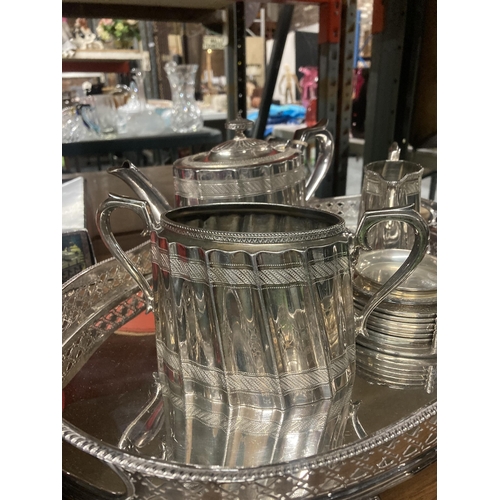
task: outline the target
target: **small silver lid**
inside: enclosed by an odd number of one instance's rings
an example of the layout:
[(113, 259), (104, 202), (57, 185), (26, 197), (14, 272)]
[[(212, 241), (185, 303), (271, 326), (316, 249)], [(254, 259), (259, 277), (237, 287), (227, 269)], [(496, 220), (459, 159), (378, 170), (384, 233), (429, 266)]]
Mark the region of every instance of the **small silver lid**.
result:
[(249, 129), (253, 126), (254, 122), (244, 118), (239, 114), (237, 118), (226, 123), (225, 127), (229, 130), (234, 130), (236, 133), (234, 139), (227, 141), (216, 146), (212, 149), (207, 156), (207, 161), (217, 163), (223, 163), (231, 161), (248, 160), (270, 156), (279, 152), (266, 141), (258, 139), (245, 137), (244, 131)]
[(254, 122), (243, 118), (240, 113), (236, 119), (226, 122), (226, 128), (237, 132), (234, 138), (216, 146), (209, 151), (181, 158), (174, 162), (174, 173), (186, 169), (205, 170), (248, 167), (273, 164), (294, 159), (301, 154), (301, 149), (297, 147), (290, 147), (285, 143), (273, 146), (270, 142), (259, 139), (246, 137), (244, 131), (252, 127)]

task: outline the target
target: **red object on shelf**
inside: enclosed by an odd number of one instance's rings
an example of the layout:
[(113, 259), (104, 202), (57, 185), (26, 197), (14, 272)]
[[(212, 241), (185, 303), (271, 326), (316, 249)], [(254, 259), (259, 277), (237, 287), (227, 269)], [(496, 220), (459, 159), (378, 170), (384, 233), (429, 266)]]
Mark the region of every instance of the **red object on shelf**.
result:
[(305, 120), (306, 126), (310, 127), (314, 126), (317, 122), (317, 98), (312, 98), (310, 101), (306, 111)]
[(116, 330), (115, 334), (120, 334), (139, 335), (153, 333), (155, 332), (155, 324), (154, 315), (152, 312), (148, 314), (144, 311), (134, 318), (130, 320), (125, 324)]
[(116, 73), (128, 74), (130, 71), (130, 65), (129, 61), (107, 61), (99, 60), (93, 61), (71, 60), (64, 60), (62, 63), (62, 72), (93, 72)]
[(340, 31), (342, 20), (342, 2), (339, 0), (329, 0), (320, 3), (320, 11), (318, 43), (320, 44), (327, 43), (340, 43)]

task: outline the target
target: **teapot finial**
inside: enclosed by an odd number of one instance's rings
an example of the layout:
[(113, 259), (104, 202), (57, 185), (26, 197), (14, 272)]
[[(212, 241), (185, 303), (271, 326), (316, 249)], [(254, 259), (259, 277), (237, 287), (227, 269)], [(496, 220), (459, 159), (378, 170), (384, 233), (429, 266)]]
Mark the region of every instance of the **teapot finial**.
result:
[(239, 111), (236, 119), (226, 122), (225, 127), (226, 129), (235, 131), (235, 135), (234, 139), (237, 140), (242, 139), (246, 139), (244, 131), (249, 129), (253, 126), (254, 122), (245, 118), (241, 117), (241, 111)]

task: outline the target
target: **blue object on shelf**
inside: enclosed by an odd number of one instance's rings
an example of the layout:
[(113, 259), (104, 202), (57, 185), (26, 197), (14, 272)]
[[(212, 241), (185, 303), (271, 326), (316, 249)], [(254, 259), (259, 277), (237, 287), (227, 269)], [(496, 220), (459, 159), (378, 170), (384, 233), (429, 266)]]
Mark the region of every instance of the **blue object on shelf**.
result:
[[(266, 137), (273, 132), (274, 125), (279, 124), (301, 124), (305, 119), (306, 110), (303, 105), (293, 104), (279, 105), (271, 104), (265, 130), (264, 137)], [(258, 114), (258, 110), (247, 113), (247, 119), (254, 121), (256, 121)]]

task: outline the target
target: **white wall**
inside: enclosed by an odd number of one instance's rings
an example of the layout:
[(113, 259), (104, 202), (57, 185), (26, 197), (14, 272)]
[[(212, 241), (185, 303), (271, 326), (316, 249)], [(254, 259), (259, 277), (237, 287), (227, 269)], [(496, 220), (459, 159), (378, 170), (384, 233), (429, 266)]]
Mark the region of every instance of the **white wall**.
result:
[[(279, 84), (284, 73), (284, 64), (288, 64), (292, 73), (295, 74), (296, 70), (295, 62), (296, 58), (295, 35), (295, 30), (288, 33), (283, 53), (279, 71), (273, 95), (273, 99), (278, 100), (284, 104), (285, 95), (280, 93)], [(274, 40), (266, 40), (266, 64), (268, 64), (271, 56)], [(299, 31), (318, 33), (319, 31), (319, 24), (317, 23), (306, 27), (302, 27)], [(293, 81), (293, 86), (292, 95), (295, 95), (295, 84)], [(283, 92), (285, 87), (283, 82)]]
[[(273, 99), (279, 100), (280, 102), (284, 103), (285, 95), (280, 93), (280, 82), (282, 77), (285, 73), (283, 65), (288, 64), (292, 73), (295, 74), (296, 70), (295, 65), (296, 52), (295, 47), (295, 32), (293, 31), (288, 33), (284, 49), (273, 95)], [(269, 64), (269, 62), (272, 51), (274, 40), (266, 40), (266, 64)], [(295, 95), (295, 83), (293, 83), (292, 95)], [(282, 85), (284, 93), (285, 90), (285, 85), (284, 81)]]

